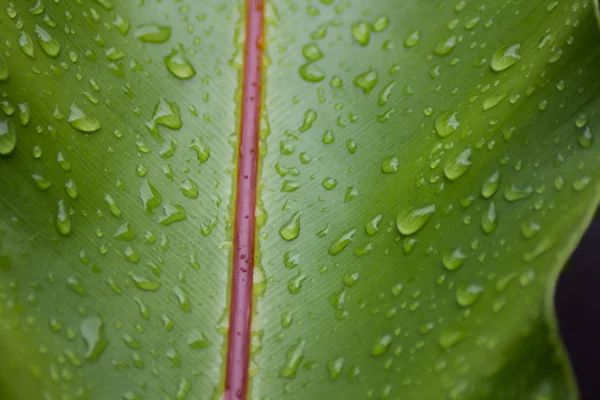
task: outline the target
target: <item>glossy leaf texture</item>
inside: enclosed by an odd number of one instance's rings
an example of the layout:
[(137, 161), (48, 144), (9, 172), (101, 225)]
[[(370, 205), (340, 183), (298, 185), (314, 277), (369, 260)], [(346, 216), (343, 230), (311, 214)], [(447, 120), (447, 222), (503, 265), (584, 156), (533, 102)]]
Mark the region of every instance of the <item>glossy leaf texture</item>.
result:
[(556, 277), (599, 203), (600, 154), (596, 144), (599, 128), (598, 35), (592, 1), (405, 1), (379, 0), (367, 2), (271, 2), (267, 31), (268, 55), (261, 200), (265, 215), (259, 238), (264, 284), (257, 289), (256, 341), (253, 356), (252, 398), (484, 399), (569, 399), (577, 396), (558, 340), (551, 303)]
[[(1, 129), (9, 129), (13, 136), (0, 136), (0, 286), (2, 325), (0, 332), (0, 353), (15, 353), (0, 368), (0, 396), (4, 399), (35, 399), (46, 390), (53, 398), (140, 399), (161, 398), (178, 399), (209, 398), (222, 392), (231, 239), (230, 228), (237, 131), (237, 95), (239, 68), (236, 39), (243, 18), (237, 1), (59, 1), (3, 1), (0, 29), (3, 72)], [(24, 372), (36, 385), (12, 382)]]
[[(595, 211), (600, 197), (600, 154), (597, 149), (600, 96), (598, 31), (591, 0), (418, 1), (273, 0), (266, 2), (265, 68), (255, 290), (249, 397), (255, 399), (355, 398), (360, 399), (571, 399), (577, 395), (556, 331), (551, 301), (556, 277)], [(228, 318), (228, 296), (233, 232), (240, 76), (243, 65), (243, 3), (236, 1), (130, 0), (8, 1), (0, 12), (0, 352), (0, 397), (8, 399), (201, 399), (222, 397)]]

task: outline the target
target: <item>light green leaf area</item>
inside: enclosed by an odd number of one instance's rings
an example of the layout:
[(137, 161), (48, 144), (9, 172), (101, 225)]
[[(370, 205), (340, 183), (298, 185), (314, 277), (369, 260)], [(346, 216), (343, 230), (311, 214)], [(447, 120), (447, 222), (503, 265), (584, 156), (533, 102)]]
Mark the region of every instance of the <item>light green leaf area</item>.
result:
[(235, 36), (242, 18), (238, 1), (76, 1), (3, 1), (0, 17), (0, 300), (0, 399), (208, 399), (222, 392), (231, 238), (230, 229), (237, 128), (238, 47)]
[(267, 39), (268, 59), (261, 201), (265, 214), (259, 240), (264, 278), (258, 288), (251, 394), (257, 399), (570, 399), (578, 397), (564, 353), (559, 344), (551, 305), (556, 278), (594, 212), (600, 196), (600, 156), (597, 145), (600, 124), (599, 37), (591, 0), (549, 1), (329, 1), (312, 2), (271, 1)]

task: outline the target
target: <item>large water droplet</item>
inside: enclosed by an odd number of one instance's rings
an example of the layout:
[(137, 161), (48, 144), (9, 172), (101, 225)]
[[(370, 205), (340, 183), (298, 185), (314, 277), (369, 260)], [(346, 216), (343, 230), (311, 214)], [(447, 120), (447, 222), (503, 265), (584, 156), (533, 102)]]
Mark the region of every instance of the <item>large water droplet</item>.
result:
[(467, 257), (467, 255), (463, 251), (461, 247), (454, 249), (445, 251), (442, 257), (442, 262), (445, 268), (450, 271), (454, 271), (460, 268), (464, 263)]
[(435, 122), (435, 128), (438, 135), (442, 138), (444, 138), (455, 132), (459, 128), (460, 124), (458, 120), (458, 112), (448, 111), (437, 115)]
[(340, 235), (330, 246), (328, 251), (330, 255), (336, 255), (343, 251), (347, 246), (350, 242), (354, 241), (355, 237), (356, 229), (352, 229)]
[(279, 232), (281, 236), (284, 240), (289, 241), (296, 239), (299, 235), (300, 231), (300, 212), (295, 212), (290, 219), (281, 226)]
[(468, 148), (462, 152), (455, 158), (450, 160), (445, 164), (444, 169), (444, 173), (449, 180), (454, 181), (461, 177), (468, 170), (471, 165), (470, 157), (471, 155), (471, 150), (472, 149)]
[(36, 25), (35, 30), (36, 36), (37, 34), (39, 44), (42, 49), (47, 56), (54, 58), (59, 55), (61, 48), (60, 43), (51, 36), (47, 31), (40, 27), (41, 26)]
[(56, 227), (59, 233), (64, 236), (68, 236), (71, 232), (72, 227), (71, 220), (70, 216), (67, 210), (63, 199), (60, 199), (57, 204)]
[(492, 200), (482, 215), (481, 222), (482, 229), (485, 233), (489, 234), (493, 232), (496, 228), (498, 223), (498, 219), (495, 208), (495, 204)]
[(380, 357), (385, 354), (391, 345), (392, 341), (392, 334), (383, 334), (378, 337), (373, 346), (371, 350), (371, 355), (375, 357)]
[(72, 127), (81, 132), (87, 133), (91, 133), (95, 132), (100, 129), (101, 126), (100, 121), (93, 117), (86, 115), (74, 102), (70, 108), (68, 120)]
[(492, 70), (499, 72), (507, 69), (512, 66), (521, 59), (519, 52), (521, 45), (519, 44), (515, 44), (502, 47), (496, 51), (492, 58), (490, 66)]
[(367, 22), (363, 21), (358, 21), (353, 23), (351, 29), (352, 35), (356, 42), (363, 46), (368, 46), (370, 39), (370, 34), (371, 30), (370, 26)]
[(287, 355), (287, 360), (283, 368), (280, 372), (280, 376), (287, 378), (295, 378), (297, 370), (304, 358), (304, 350), (306, 343), (304, 340), (299, 340), (296, 344), (288, 348)]
[(300, 66), (299, 71), (300, 76), (306, 81), (314, 83), (321, 82), (325, 78), (325, 74), (314, 62), (310, 62)]
[(482, 184), (481, 195), (485, 198), (489, 198), (494, 195), (497, 191), (500, 185), (500, 175), (499, 171), (496, 171), (490, 175), (485, 181), (483, 185)]
[(191, 78), (197, 74), (193, 66), (189, 60), (186, 56), (183, 46), (179, 46), (179, 49), (172, 49), (172, 51), (169, 55), (165, 57), (164, 61), (167, 68), (170, 73), (174, 76), (180, 79), (187, 79)]
[(163, 43), (169, 40), (172, 30), (170, 26), (156, 24), (152, 23), (148, 24), (142, 24), (135, 30), (134, 35), (136, 38), (142, 42), (155, 43)]
[(458, 304), (463, 307), (467, 307), (473, 305), (482, 295), (484, 290), (483, 286), (477, 283), (470, 283), (468, 284), (461, 284), (457, 287), (456, 296), (456, 300)]
[(0, 155), (4, 156), (8, 156), (13, 152), (15, 148), (17, 143), (17, 139), (16, 132), (13, 125), (11, 120), (0, 120)]
[(422, 229), (433, 214), (436, 208), (434, 204), (431, 204), (426, 206), (414, 208), (404, 211), (400, 211), (397, 215), (396, 221), (397, 227), (400, 233), (407, 236), (415, 233)]
[(364, 73), (360, 74), (354, 78), (353, 83), (356, 87), (361, 88), (366, 95), (371, 92), (373, 88), (377, 85), (378, 81), (378, 71), (371, 70)]
[(80, 326), (80, 331), (83, 339), (86, 345), (86, 351), (84, 357), (91, 362), (96, 361), (104, 351), (108, 343), (105, 336), (103, 322), (98, 316), (91, 316), (93, 317), (88, 317), (82, 320)]

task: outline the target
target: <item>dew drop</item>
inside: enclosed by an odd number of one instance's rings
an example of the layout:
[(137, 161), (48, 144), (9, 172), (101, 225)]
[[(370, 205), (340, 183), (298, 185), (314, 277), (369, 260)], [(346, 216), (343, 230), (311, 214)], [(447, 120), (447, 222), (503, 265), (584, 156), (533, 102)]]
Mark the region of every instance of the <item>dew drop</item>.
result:
[(170, 26), (168, 26), (151, 23), (152, 24), (142, 24), (135, 30), (134, 35), (139, 41), (149, 43), (163, 43), (169, 40), (172, 30)]
[(186, 56), (183, 46), (179, 46), (179, 49), (172, 49), (172, 51), (169, 55), (165, 57), (164, 62), (169, 72), (174, 76), (180, 79), (188, 79), (194, 77), (196, 74), (194, 67)]
[(519, 44), (513, 44), (515, 45), (510, 45), (499, 48), (495, 53), (492, 58), (490, 66), (493, 71), (499, 72), (503, 71), (514, 65), (518, 61), (522, 58), (519, 53), (521, 45)]
[(13, 125), (11, 120), (0, 120), (0, 155), (4, 156), (8, 156), (13, 152), (15, 148), (17, 143), (17, 139), (16, 132)]
[(70, 111), (68, 121), (72, 127), (81, 132), (87, 133), (91, 133), (95, 132), (100, 129), (101, 126), (100, 121), (93, 117), (87, 115), (74, 103), (70, 106)]
[(281, 226), (279, 231), (280, 235), (283, 239), (287, 241), (291, 241), (295, 239), (299, 236), (300, 230), (300, 212), (295, 212), (290, 219)]
[(422, 229), (429, 220), (435, 211), (435, 204), (432, 204), (422, 207), (413, 208), (406, 211), (400, 211), (397, 215), (396, 221), (397, 227), (400, 233), (406, 236), (411, 235)]
[(461, 123), (458, 120), (458, 113), (453, 111), (447, 111), (437, 116), (435, 122), (435, 128), (437, 133), (439, 137), (444, 138), (457, 131)]
[(447, 178), (452, 181), (456, 180), (466, 173), (471, 165), (470, 157), (471, 155), (471, 150), (472, 149), (468, 148), (462, 152), (455, 158), (450, 160), (445, 164), (444, 169), (444, 173)]

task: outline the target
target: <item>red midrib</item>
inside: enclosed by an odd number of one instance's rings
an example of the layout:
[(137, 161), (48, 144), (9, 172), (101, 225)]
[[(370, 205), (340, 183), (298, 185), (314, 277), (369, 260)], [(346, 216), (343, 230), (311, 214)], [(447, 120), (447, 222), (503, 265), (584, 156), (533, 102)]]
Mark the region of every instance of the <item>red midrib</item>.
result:
[(246, 35), (241, 112), (241, 131), (239, 139), (239, 146), (237, 178), (237, 187), (232, 278), (225, 389), (224, 400), (247, 399), (251, 321), (255, 234), (255, 213), (257, 189), (258, 154), (260, 119), (262, 77), (263, 0), (246, 0)]

